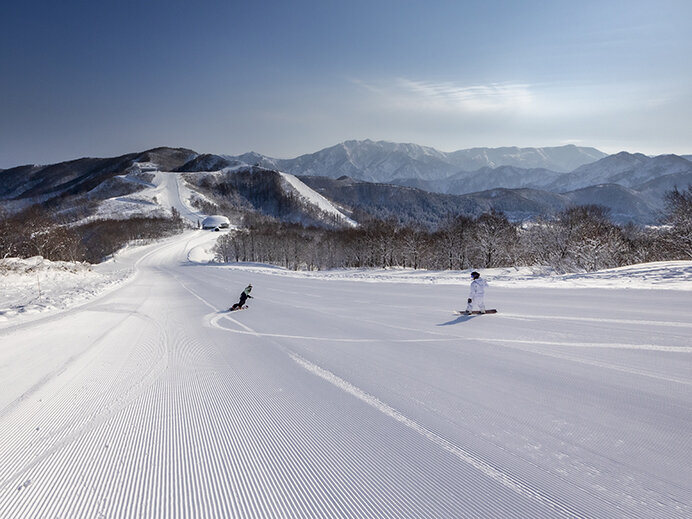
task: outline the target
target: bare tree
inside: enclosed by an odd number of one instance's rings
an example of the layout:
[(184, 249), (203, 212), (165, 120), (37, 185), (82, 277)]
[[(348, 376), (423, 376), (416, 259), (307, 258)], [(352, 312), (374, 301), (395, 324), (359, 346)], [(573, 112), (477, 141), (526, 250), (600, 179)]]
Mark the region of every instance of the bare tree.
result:
[(402, 267), (412, 267), (414, 270), (420, 268), (422, 263), (425, 259), (429, 244), (428, 233), (419, 228), (409, 227), (405, 227), (398, 232), (401, 249)]
[(665, 236), (665, 240), (670, 251), (675, 258), (683, 258), (688, 259), (692, 258), (692, 186), (688, 186), (686, 190), (681, 191), (676, 188), (665, 195), (666, 209), (665, 221), (671, 226), (670, 231)]
[(526, 257), (540, 264), (549, 265), (562, 272), (578, 270), (594, 270), (624, 265), (630, 256), (632, 241), (627, 239), (622, 229), (608, 220), (608, 210), (601, 206), (589, 205), (572, 207), (560, 213), (551, 219), (542, 219), (533, 224), (523, 233), (522, 242)]
[(516, 226), (509, 222), (505, 215), (494, 210), (490, 213), (485, 213), (476, 220), (473, 232), (475, 259), (477, 265), (485, 268), (506, 265), (515, 257), (515, 247), (518, 239)]
[(472, 233), (474, 222), (472, 218), (464, 215), (454, 215), (447, 218), (437, 231), (430, 236), (430, 248), (434, 253), (430, 259), (429, 264), (431, 268), (440, 268), (450, 270), (461, 270), (470, 267), (469, 251), (472, 239)]
[(0, 208), (0, 257), (5, 258), (16, 255), (17, 243), (17, 237), (18, 233), (17, 224), (7, 213), (4, 209)]

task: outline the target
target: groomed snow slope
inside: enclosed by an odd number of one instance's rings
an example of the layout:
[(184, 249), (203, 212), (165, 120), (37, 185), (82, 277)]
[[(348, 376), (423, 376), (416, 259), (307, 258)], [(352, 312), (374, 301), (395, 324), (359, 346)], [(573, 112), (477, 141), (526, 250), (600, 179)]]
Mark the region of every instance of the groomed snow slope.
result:
[(306, 203), (313, 205), (326, 214), (337, 218), (342, 221), (347, 225), (353, 227), (357, 226), (356, 222), (342, 213), (326, 198), (309, 187), (293, 175), (281, 172), (280, 174), (285, 181), (304, 199)]
[[(457, 317), (450, 311), (463, 305), (467, 287), (427, 283), (376, 283), (291, 277), (188, 262), (192, 250), (207, 246), (212, 233), (197, 231), (142, 250), (130, 258), (136, 273), (129, 283), (101, 298), (67, 312), (0, 330), (0, 461), (0, 509), (3, 517), (416, 517), (577, 517), (680, 518), (692, 516), (692, 321), (692, 301), (688, 291), (671, 290), (520, 288), (490, 287), (486, 301), (500, 310), (495, 316)], [(255, 287), (249, 309), (231, 314), (223, 312), (250, 281)]]
[[(176, 209), (182, 218), (186, 219), (193, 224), (198, 224), (207, 216), (194, 209), (191, 202), (193, 197), (202, 197), (199, 193), (193, 191), (183, 179), (183, 173), (153, 170), (149, 172), (153, 177), (150, 183), (141, 181), (138, 173), (127, 174), (122, 178), (145, 185), (144, 189), (125, 196), (118, 196), (101, 201), (95, 215), (91, 216), (87, 220), (106, 218), (125, 219), (134, 216), (169, 216), (172, 208)], [(152, 168), (155, 164), (149, 164)]]

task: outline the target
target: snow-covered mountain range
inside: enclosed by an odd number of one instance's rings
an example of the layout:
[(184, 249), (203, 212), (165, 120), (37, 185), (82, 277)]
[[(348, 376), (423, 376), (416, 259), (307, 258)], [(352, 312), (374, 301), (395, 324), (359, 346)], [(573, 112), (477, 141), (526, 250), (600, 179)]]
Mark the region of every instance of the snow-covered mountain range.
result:
[[(82, 211), (84, 205), (113, 204), (114, 199), (131, 201), (138, 199), (133, 194), (151, 187), (146, 175), (156, 171), (183, 173), (222, 172), (230, 178), (243, 172), (274, 172), (276, 179), (259, 182), (265, 190), (271, 182), (282, 188), (263, 195), (262, 209), (245, 199), (239, 205), (273, 214), (276, 204), (266, 203), (266, 197), (298, 197), (306, 207), (313, 206), (308, 221), (330, 204), (336, 204), (323, 217), (333, 219), (336, 210), (345, 224), (356, 209), (367, 213), (417, 219), (424, 213), (429, 224), (450, 211), (477, 214), (492, 209), (504, 211), (513, 219), (523, 219), (560, 210), (575, 204), (598, 204), (608, 207), (614, 220), (622, 222), (656, 223), (666, 192), (692, 184), (692, 163), (689, 156), (665, 155), (654, 157), (624, 152), (609, 156), (593, 148), (583, 148), (572, 145), (552, 148), (476, 148), (448, 153), (418, 145), (366, 140), (347, 142), (292, 159), (276, 159), (251, 152), (236, 156), (205, 154), (182, 148), (161, 148), (110, 158), (86, 158), (45, 166), (29, 165), (0, 171), (0, 208), (12, 212), (37, 202), (59, 206), (63, 210)], [(300, 221), (304, 218), (293, 211), (290, 221)], [(200, 191), (197, 196), (203, 200), (209, 195)]]
[(558, 147), (534, 148), (505, 147), (501, 148), (475, 148), (446, 153), (429, 147), (406, 143), (395, 143), (369, 140), (359, 141), (351, 140), (319, 151), (292, 159), (278, 159), (252, 153), (235, 156), (225, 156), (228, 160), (259, 164), (266, 167), (280, 169), (296, 175), (326, 176), (336, 178), (343, 176), (374, 182), (400, 182), (410, 179), (433, 181), (443, 180), (462, 171), (474, 171), (486, 167), (514, 166), (520, 168), (541, 168), (559, 172), (569, 172), (580, 166), (604, 158), (606, 154), (595, 149), (570, 145)]
[[(215, 166), (244, 162), (287, 171), (303, 178), (309, 184), (315, 183), (308, 177), (327, 177), (335, 180), (345, 176), (360, 181), (399, 185), (447, 195), (464, 195), (463, 200), (456, 200), (452, 205), (462, 207), (473, 207), (474, 212), (496, 208), (518, 219), (563, 209), (573, 204), (596, 204), (608, 207), (614, 220), (620, 222), (655, 223), (664, 204), (664, 194), (677, 187), (683, 188), (692, 183), (692, 163), (689, 156), (665, 155), (651, 157), (638, 153), (622, 152), (611, 156), (596, 149), (571, 145), (548, 148), (477, 148), (447, 153), (423, 146), (366, 140), (347, 142), (293, 159), (277, 159), (253, 153), (236, 156), (216, 156)], [(423, 198), (404, 190), (395, 195), (391, 188), (381, 189), (389, 192), (389, 199), (410, 200)], [(362, 197), (357, 203), (361, 207), (379, 203)], [(341, 199), (352, 198), (352, 193), (344, 198), (331, 189), (331, 195)], [(440, 204), (446, 207), (450, 201), (437, 201), (431, 205)], [(372, 191), (359, 188), (361, 192)]]

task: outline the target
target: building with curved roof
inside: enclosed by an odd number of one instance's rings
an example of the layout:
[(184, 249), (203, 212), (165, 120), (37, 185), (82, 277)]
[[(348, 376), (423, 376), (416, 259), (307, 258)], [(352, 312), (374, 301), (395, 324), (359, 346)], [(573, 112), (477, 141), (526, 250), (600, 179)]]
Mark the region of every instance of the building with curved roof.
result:
[(203, 220), (202, 225), (202, 229), (222, 229), (230, 227), (230, 223), (229, 219), (225, 216), (221, 215), (211, 215)]

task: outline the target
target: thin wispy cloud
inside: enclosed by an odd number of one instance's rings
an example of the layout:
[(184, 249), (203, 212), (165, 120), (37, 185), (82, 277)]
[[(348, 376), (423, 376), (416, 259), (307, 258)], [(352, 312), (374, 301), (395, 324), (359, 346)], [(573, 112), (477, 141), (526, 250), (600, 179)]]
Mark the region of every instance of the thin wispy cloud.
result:
[(465, 85), (452, 82), (440, 82), (415, 80), (404, 78), (398, 78), (390, 81), (370, 82), (359, 80), (353, 80), (356, 84), (389, 103), (399, 108), (434, 110), (449, 112), (495, 112), (521, 110), (530, 107), (534, 103), (535, 97), (531, 90), (530, 85), (519, 83), (498, 83), (483, 85)]
[(460, 85), (450, 82), (417, 81), (408, 79), (398, 79), (397, 83), (403, 93), (407, 92), (430, 105), (442, 108), (450, 108), (465, 111), (500, 111), (524, 108), (532, 104), (533, 98), (529, 85), (516, 83), (480, 85)]

